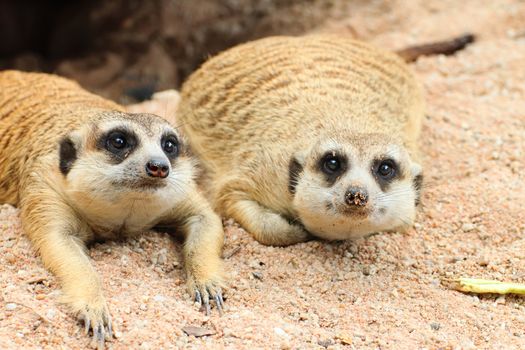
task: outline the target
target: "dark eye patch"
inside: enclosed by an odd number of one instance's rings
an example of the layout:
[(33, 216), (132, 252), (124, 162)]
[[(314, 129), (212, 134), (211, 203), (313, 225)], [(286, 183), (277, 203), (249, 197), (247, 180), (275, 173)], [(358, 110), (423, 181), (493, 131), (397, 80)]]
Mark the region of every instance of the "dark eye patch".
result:
[(116, 165), (126, 159), (136, 148), (138, 144), (138, 139), (134, 132), (125, 128), (116, 128), (107, 132), (99, 138), (97, 144), (99, 149), (104, 150)]
[(387, 191), (390, 185), (394, 180), (399, 178), (401, 174), (399, 166), (396, 161), (390, 158), (379, 158), (374, 161), (371, 168), (372, 174), (383, 192)]
[(346, 156), (337, 151), (328, 151), (321, 157), (317, 163), (317, 167), (319, 171), (323, 174), (328, 186), (332, 186), (337, 180), (341, 175), (345, 173), (348, 167), (348, 160)]

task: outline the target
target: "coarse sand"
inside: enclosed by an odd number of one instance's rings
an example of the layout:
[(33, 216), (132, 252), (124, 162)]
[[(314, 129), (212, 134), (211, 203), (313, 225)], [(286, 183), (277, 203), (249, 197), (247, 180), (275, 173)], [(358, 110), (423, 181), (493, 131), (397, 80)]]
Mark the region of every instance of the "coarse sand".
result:
[[(186, 291), (181, 256), (181, 243), (159, 233), (147, 233), (137, 240), (96, 244), (89, 251), (94, 264), (102, 277), (105, 294), (117, 329), (117, 338), (107, 345), (112, 349), (235, 348), (256, 349), (268, 348), (443, 349), (525, 349), (525, 299), (516, 296), (468, 295), (451, 289), (447, 280), (462, 276), (525, 282), (525, 2), (517, 0), (481, 1), (428, 0), (370, 1), (345, 18), (326, 22), (320, 30), (352, 34), (386, 48), (395, 49), (411, 44), (447, 38), (469, 31), (477, 35), (477, 41), (455, 56), (420, 58), (412, 67), (426, 89), (428, 109), (421, 140), (426, 183), (416, 226), (407, 233), (384, 233), (354, 242), (331, 242), (314, 241), (283, 248), (262, 246), (230, 219), (225, 218), (226, 238), (224, 253), (230, 288), (225, 292), (227, 309), (221, 318), (215, 309), (208, 318), (192, 303)], [(0, 349), (78, 349), (87, 347), (89, 342), (78, 323), (59, 302), (60, 291), (57, 279), (43, 268), (41, 261), (22, 232), (17, 208), (0, 205)], [(134, 110), (152, 108), (162, 114), (172, 110), (158, 100), (147, 107), (135, 105)], [(188, 326), (196, 326), (210, 335), (199, 337), (185, 335), (183, 328)]]

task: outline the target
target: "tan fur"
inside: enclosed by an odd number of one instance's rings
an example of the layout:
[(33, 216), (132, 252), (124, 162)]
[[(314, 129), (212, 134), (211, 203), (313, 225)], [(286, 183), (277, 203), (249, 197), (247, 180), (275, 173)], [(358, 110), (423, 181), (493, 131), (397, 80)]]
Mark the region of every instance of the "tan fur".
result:
[[(359, 152), (359, 159), (370, 160), (374, 147), (380, 152), (388, 152), (390, 145), (399, 145), (399, 156), (406, 165), (403, 175), (408, 186), (408, 178), (419, 171), (417, 143), (424, 107), (420, 87), (402, 59), (394, 54), (383, 51), (361, 42), (331, 35), (313, 35), (302, 37), (271, 37), (237, 46), (209, 60), (187, 80), (182, 89), (178, 117), (195, 153), (199, 155), (211, 176), (210, 185), (215, 204), (220, 212), (236, 219), (261, 242), (267, 244), (286, 245), (306, 240), (309, 235), (302, 226), (305, 222), (297, 210), (300, 200), (288, 191), (290, 157), (298, 158), (304, 169), (302, 179), (312, 172), (308, 160), (324, 142), (332, 141), (349, 152)], [(307, 227), (310, 232), (329, 239), (342, 238), (340, 234), (332, 235), (321, 226), (320, 233), (313, 227)], [(308, 181), (303, 187), (310, 190), (314, 184)], [(357, 237), (357, 231), (366, 231), (363, 227), (346, 238)], [(301, 200), (312, 203), (312, 198), (303, 196)], [(412, 212), (406, 222), (414, 220)], [(409, 168), (415, 169), (411, 175)]]
[[(113, 185), (111, 181), (119, 181), (126, 177), (138, 176), (133, 172), (125, 174), (127, 168), (110, 164), (104, 152), (97, 148), (96, 140), (104, 130), (116, 125), (123, 125), (133, 129), (141, 137), (142, 145), (129, 158), (138, 163), (138, 172), (144, 170), (143, 159), (150, 152), (161, 152), (160, 136), (164, 132), (177, 133), (167, 122), (154, 115), (124, 113), (123, 107), (84, 91), (74, 82), (52, 75), (5, 71), (0, 73), (0, 202), (20, 206), (24, 230), (40, 254), (45, 265), (58, 276), (61, 281), (65, 302), (85, 323), (87, 330), (90, 326), (100, 347), (111, 332), (110, 314), (102, 292), (100, 280), (89, 260), (84, 244), (95, 239), (120, 237), (138, 234), (157, 225), (169, 228), (181, 228), (185, 238), (184, 250), (189, 287), (192, 294), (197, 295), (207, 304), (211, 298), (221, 298), (222, 272), (220, 253), (223, 242), (223, 230), (221, 221), (195, 187), (193, 161), (184, 151), (175, 159), (166, 186), (156, 192)], [(59, 168), (59, 141), (66, 136), (73, 140), (78, 154), (69, 173), (63, 174)]]

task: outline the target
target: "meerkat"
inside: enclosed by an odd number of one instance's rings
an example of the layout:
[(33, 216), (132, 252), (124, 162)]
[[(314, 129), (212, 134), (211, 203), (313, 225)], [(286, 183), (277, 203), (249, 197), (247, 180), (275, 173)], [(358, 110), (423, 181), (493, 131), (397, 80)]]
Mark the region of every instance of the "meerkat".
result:
[(120, 238), (136, 235), (157, 226), (180, 229), (185, 238), (184, 249), (185, 265), (190, 293), (210, 312), (210, 300), (214, 300), (218, 309), (222, 310), (222, 262), (220, 257), (223, 241), (223, 229), (221, 220), (197, 189), (194, 179), (194, 162), (177, 130), (157, 115), (124, 113), (124, 107), (87, 92), (74, 82), (54, 75), (5, 71), (0, 73), (0, 202), (20, 207), (23, 228), (41, 257), (43, 262), (60, 280), (64, 301), (84, 323), (86, 332), (92, 331), (97, 347), (104, 347), (104, 340), (112, 336), (112, 324), (108, 306), (103, 295), (101, 281), (87, 255), (85, 244), (94, 240)]
[[(363, 42), (332, 35), (312, 35), (300, 37), (269, 37), (236, 46), (208, 60), (183, 83), (177, 116), (194, 152), (199, 156), (208, 173), (211, 197), (219, 213), (234, 218), (262, 244), (282, 246), (303, 242), (313, 237), (331, 240), (355, 239), (379, 231), (404, 230), (413, 224), (420, 195), (422, 172), (417, 143), (424, 111), (424, 99), (420, 86), (404, 61), (399, 55), (381, 50)], [(466, 35), (463, 39), (401, 52), (406, 61), (412, 61), (420, 53), (430, 53), (432, 47), (439, 50), (463, 47), (473, 39)]]

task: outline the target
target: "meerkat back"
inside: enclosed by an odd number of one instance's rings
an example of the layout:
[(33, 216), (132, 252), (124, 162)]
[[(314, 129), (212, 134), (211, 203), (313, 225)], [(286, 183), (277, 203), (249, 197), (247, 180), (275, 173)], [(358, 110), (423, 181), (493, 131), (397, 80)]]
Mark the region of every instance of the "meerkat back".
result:
[(328, 35), (314, 35), (302, 37), (270, 37), (234, 47), (210, 59), (183, 84), (178, 114), (183, 130), (188, 134), (192, 148), (211, 166), (229, 168), (234, 154), (241, 148), (245, 151), (275, 140), (289, 140), (294, 138), (296, 132), (317, 134), (324, 124), (335, 128), (345, 128), (352, 127), (362, 133), (372, 130), (387, 129), (391, 136), (400, 137), (416, 153), (414, 144), (419, 132), (423, 109), (423, 100), (420, 87), (404, 61), (395, 54), (381, 50), (360, 41)]

